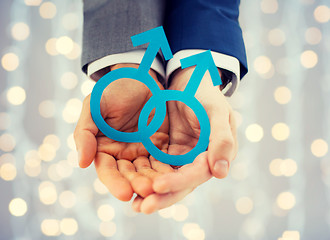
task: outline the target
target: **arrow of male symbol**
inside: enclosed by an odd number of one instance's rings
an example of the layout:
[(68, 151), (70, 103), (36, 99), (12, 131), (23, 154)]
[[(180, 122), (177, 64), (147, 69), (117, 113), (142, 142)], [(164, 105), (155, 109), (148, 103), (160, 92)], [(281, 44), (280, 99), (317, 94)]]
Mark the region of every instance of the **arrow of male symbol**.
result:
[(139, 71), (148, 72), (160, 48), (162, 52), (165, 59), (166, 60), (170, 60), (173, 56), (168, 42), (163, 28), (162, 26), (159, 27), (155, 28), (139, 34), (132, 36), (131, 39), (134, 47), (148, 43), (149, 43), (148, 47), (144, 55), (139, 67)]
[(207, 50), (207, 51), (197, 54), (191, 56), (180, 60), (182, 69), (193, 66), (196, 66), (190, 79), (184, 91), (186, 95), (194, 96), (200, 84), (202, 79), (207, 71), (209, 71), (214, 87), (222, 84), (221, 78), (218, 70), (215, 64), (210, 50)]

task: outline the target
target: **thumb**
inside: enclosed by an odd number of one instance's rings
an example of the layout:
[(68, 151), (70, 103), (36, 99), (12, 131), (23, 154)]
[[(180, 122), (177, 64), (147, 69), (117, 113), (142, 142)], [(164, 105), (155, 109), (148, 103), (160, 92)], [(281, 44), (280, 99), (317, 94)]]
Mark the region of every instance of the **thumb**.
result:
[(208, 161), (210, 170), (213, 176), (220, 179), (226, 177), (228, 174), (230, 163), (234, 157), (235, 144), (233, 136), (231, 130), (229, 119), (229, 113), (225, 113), (225, 111), (214, 111), (208, 112), (211, 128), (210, 139), (208, 151)]
[(84, 99), (82, 110), (81, 114), (74, 132), (74, 137), (78, 154), (79, 163), (80, 167), (85, 168), (91, 164), (95, 157), (97, 149), (97, 142), (95, 137), (98, 132), (98, 129), (93, 120), (91, 115), (90, 108), (90, 95)]

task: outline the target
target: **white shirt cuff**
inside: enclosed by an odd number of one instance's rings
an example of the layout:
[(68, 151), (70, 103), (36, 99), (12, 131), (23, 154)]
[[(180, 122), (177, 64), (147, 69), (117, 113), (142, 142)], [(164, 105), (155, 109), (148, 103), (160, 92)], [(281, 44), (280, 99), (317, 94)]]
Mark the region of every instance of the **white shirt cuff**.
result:
[[(88, 63), (87, 74), (89, 77), (96, 72), (106, 67), (121, 63), (132, 63), (137, 64), (141, 63), (141, 61), (144, 55), (146, 50), (144, 49), (136, 49), (138, 50), (133, 50), (128, 52), (115, 54), (112, 54), (99, 59), (89, 64)], [(157, 56), (154, 60), (151, 66), (151, 70), (152, 69), (156, 72), (165, 80), (166, 77), (164, 67), (162, 61), (158, 58), (161, 58)]]
[[(225, 96), (231, 96), (238, 88), (240, 80), (240, 65), (238, 60), (234, 57), (217, 52), (211, 51), (214, 61), (216, 66), (220, 68), (225, 69), (233, 73), (231, 81), (227, 85), (222, 91)], [(187, 57), (206, 51), (199, 49), (190, 49), (188, 50), (182, 50), (174, 54), (173, 58), (168, 61), (166, 69), (166, 83), (171, 75), (176, 69), (181, 68), (180, 60)]]

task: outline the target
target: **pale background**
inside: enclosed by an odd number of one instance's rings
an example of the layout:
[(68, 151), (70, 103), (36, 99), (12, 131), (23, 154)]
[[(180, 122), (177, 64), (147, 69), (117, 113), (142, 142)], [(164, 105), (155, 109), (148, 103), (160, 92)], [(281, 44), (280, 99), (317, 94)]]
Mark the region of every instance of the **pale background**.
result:
[(232, 164), (230, 176), (221, 181), (213, 179), (196, 190), (183, 201), (170, 208), (149, 216), (133, 213), (128, 203), (123, 203), (111, 197), (97, 179), (93, 166), (85, 171), (78, 168), (72, 134), (80, 111), (82, 99), (91, 91), (92, 83), (81, 73), (79, 60), (81, 51), (82, 5), (80, 0), (59, 0), (48, 2), (40, 0), (1, 0), (0, 5), (0, 174), (0, 239), (34, 239), (165, 239), (284, 239), (288, 240), (311, 239), (325, 240), (330, 238), (330, 155), (328, 149), (330, 141), (330, 66), (330, 2), (313, 0), (255, 0), (241, 1), (241, 21), (248, 53), (249, 73), (241, 83), (239, 90), (230, 100), (237, 113), (240, 148), (237, 159)]

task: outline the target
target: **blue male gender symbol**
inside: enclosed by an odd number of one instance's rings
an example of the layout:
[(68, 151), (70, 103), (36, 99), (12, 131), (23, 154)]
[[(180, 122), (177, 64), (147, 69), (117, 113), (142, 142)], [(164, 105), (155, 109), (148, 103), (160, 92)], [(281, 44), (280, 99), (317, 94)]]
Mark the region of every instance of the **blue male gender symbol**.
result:
[[(185, 58), (180, 60), (182, 69), (192, 66), (196, 66), (194, 71), (184, 91), (174, 90), (161, 90), (149, 73), (149, 70), (153, 61), (157, 54), (160, 48), (166, 61), (173, 57), (163, 27), (158, 27), (131, 37), (132, 42), (134, 47), (147, 43), (149, 44), (138, 69), (126, 67), (115, 70), (108, 73), (98, 80), (93, 89), (90, 102), (92, 118), (99, 129), (108, 137), (116, 141), (123, 142), (141, 142), (149, 153), (156, 159), (164, 163), (172, 165), (179, 166), (193, 162), (199, 154), (207, 149), (209, 143), (210, 129), (210, 124), (207, 113), (201, 104), (194, 96), (206, 71), (210, 73), (214, 86), (222, 84), (218, 70), (214, 63), (210, 50)], [(152, 96), (145, 105), (141, 111), (138, 122), (138, 131), (134, 132), (122, 132), (115, 129), (108, 125), (102, 117), (100, 107), (101, 97), (105, 88), (110, 84), (115, 81), (124, 78), (134, 79), (143, 83), (150, 89)], [(193, 110), (200, 124), (200, 134), (199, 139), (195, 147), (188, 152), (182, 155), (171, 155), (163, 152), (156, 147), (149, 138), (160, 128), (166, 116), (166, 101), (181, 101)], [(156, 109), (155, 114), (151, 122), (147, 124), (149, 115), (153, 109)]]

